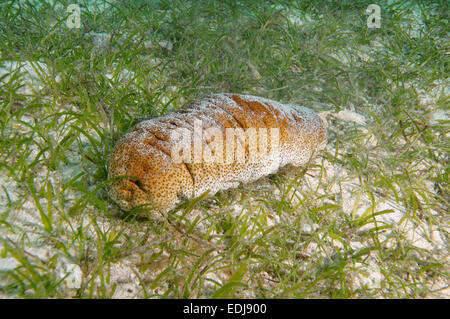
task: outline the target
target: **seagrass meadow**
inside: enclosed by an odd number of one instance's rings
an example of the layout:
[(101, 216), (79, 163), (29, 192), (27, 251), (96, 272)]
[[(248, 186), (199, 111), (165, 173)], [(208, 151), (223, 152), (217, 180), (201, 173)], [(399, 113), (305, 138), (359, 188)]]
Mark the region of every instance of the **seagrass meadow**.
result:
[[(449, 9), (447, 1), (333, 1), (329, 0), (295, 1), (121, 1), (9, 0), (0, 4), (0, 298), (449, 298), (449, 44)], [(325, 148), (303, 167), (288, 167), (275, 174), (215, 194), (186, 200), (159, 219), (151, 218), (144, 206), (124, 213), (109, 196), (108, 159), (117, 141), (134, 125), (145, 118), (165, 115), (207, 94), (230, 92), (251, 95), (309, 108), (317, 112), (327, 127), (328, 142)]]

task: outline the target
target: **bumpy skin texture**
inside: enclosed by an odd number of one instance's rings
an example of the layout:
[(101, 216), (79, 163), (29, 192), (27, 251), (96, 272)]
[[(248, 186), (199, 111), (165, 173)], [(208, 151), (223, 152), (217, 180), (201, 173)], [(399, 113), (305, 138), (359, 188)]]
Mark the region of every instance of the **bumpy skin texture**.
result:
[[(316, 150), (324, 147), (327, 140), (326, 128), (318, 115), (308, 108), (290, 105), (254, 96), (231, 94), (214, 94), (195, 101), (186, 107), (161, 117), (140, 122), (118, 141), (109, 161), (109, 178), (121, 177), (111, 184), (110, 196), (125, 212), (139, 205), (148, 204), (160, 211), (164, 212), (173, 208), (180, 202), (180, 198), (190, 198), (198, 196), (209, 189), (211, 195), (218, 191), (238, 186), (240, 182), (252, 182), (268, 174), (276, 172), (280, 167), (290, 164), (297, 166), (305, 164)], [(245, 161), (233, 161), (229, 163), (225, 161), (209, 162), (205, 161), (195, 162), (193, 152), (191, 157), (192, 161), (177, 162), (173, 160), (172, 151), (175, 142), (171, 134), (173, 130), (184, 128), (193, 133), (195, 121), (201, 120), (203, 131), (213, 126), (223, 132), (223, 145), (225, 145), (226, 128), (242, 129), (255, 128), (279, 128), (279, 141), (278, 150), (271, 142), (272, 135), (268, 133), (268, 152), (261, 152), (250, 160), (249, 143), (245, 144)], [(205, 147), (215, 150), (210, 144), (213, 139), (203, 136), (201, 143)], [(222, 157), (226, 158), (226, 150)]]

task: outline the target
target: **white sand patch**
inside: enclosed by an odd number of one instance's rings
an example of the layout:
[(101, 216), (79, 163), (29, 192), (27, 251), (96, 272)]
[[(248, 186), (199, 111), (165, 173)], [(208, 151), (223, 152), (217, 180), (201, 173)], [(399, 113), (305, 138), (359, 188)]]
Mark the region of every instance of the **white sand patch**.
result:
[(105, 77), (111, 80), (118, 80), (116, 81), (127, 83), (134, 80), (136, 77), (136, 73), (127, 69), (120, 69), (118, 63), (113, 63), (111, 66), (111, 70), (105, 74)]
[(436, 293), (435, 294), (436, 297), (432, 297), (430, 298), (435, 298), (450, 299), (450, 284), (448, 280), (442, 279), (438, 279), (432, 283), (431, 290)]
[(319, 227), (319, 225), (315, 223), (310, 224), (306, 223), (302, 225), (301, 232), (305, 234), (311, 234), (316, 231)]
[(94, 32), (92, 31), (88, 33), (85, 36), (91, 40), (94, 44), (96, 46), (99, 48), (105, 48), (108, 46), (111, 36), (111, 34), (102, 32)]
[[(30, 263), (39, 265), (44, 264), (50, 264), (50, 261), (56, 259), (56, 264), (53, 273), (55, 277), (62, 280), (61, 289), (80, 289), (83, 276), (80, 266), (70, 261), (46, 242), (42, 240), (40, 228), (35, 224), (29, 222), (27, 218), (27, 214), (20, 210), (20, 222), (15, 222), (16, 231), (20, 229), (23, 232), (16, 234), (9, 233), (4, 230), (0, 231), (1, 237), (23, 249), (23, 253)], [(5, 258), (0, 258), (0, 271), (14, 271), (15, 269), (23, 267), (22, 262), (18, 259), (7, 254)], [(42, 271), (37, 269), (38, 273)], [(1, 279), (0, 284), (4, 281)]]
[[(30, 95), (43, 89), (45, 84), (49, 80), (48, 75), (49, 77), (50, 72), (46, 64), (40, 62), (24, 61), (13, 61), (7, 60), (1, 62), (0, 67), (0, 77), (7, 74), (5, 78), (2, 79), (3, 82), (8, 82), (15, 73), (19, 74), (23, 85), (17, 92), (21, 94)], [(59, 82), (61, 77), (57, 74), (54, 81)]]
[(433, 110), (429, 115), (429, 121), (430, 125), (440, 125), (444, 123), (449, 121), (449, 111), (441, 110)]
[(269, 214), (271, 215), (267, 215), (266, 221), (267, 223), (267, 227), (273, 227), (280, 224), (281, 222), (280, 216), (279, 216), (276, 214)]
[(308, 244), (304, 251), (307, 255), (312, 256), (316, 255), (321, 253), (321, 249), (317, 243), (313, 241), (309, 243)]
[(13, 270), (17, 267), (21, 265), (20, 264), (15, 258), (11, 257), (7, 257), (5, 258), (0, 258), (0, 272), (4, 272), (8, 271)]
[(356, 123), (360, 125), (364, 125), (366, 124), (366, 120), (364, 116), (355, 112), (345, 109), (344, 109), (333, 115), (336, 118), (343, 121), (352, 122)]
[(275, 9), (282, 11), (286, 14), (286, 18), (288, 22), (294, 25), (298, 26), (302, 26), (306, 24), (310, 24), (315, 22), (311, 15), (294, 8), (290, 8), (279, 4), (275, 6)]
[(129, 261), (129, 257), (116, 263), (111, 264), (109, 269), (110, 279), (110, 285), (116, 285), (116, 289), (113, 298), (128, 298), (135, 297), (141, 289), (139, 286), (139, 280), (135, 274), (136, 268), (133, 263)]
[(344, 50), (339, 50), (338, 52), (334, 52), (329, 55), (344, 65), (349, 66), (352, 64), (352, 57), (350, 54), (352, 50), (351, 49), (348, 49)]
[(357, 241), (351, 241), (350, 243), (350, 247), (354, 250), (356, 251), (361, 249), (365, 247), (361, 242)]
[[(159, 40), (159, 41), (152, 39), (153, 40), (149, 40), (143, 41), (143, 44), (146, 49), (151, 49), (158, 48), (158, 47), (166, 49), (170, 52), (173, 48), (173, 44), (171, 41), (167, 40)], [(141, 39), (136, 39), (137, 41)]]
[(367, 264), (359, 263), (355, 263), (353, 272), (354, 280), (352, 284), (356, 287), (360, 289), (364, 287), (367, 289), (375, 289), (380, 288), (380, 283), (384, 280), (384, 276), (381, 272), (378, 266), (374, 263)]
[(206, 296), (210, 295), (224, 284), (220, 277), (216, 274), (216, 273), (212, 272), (207, 274), (203, 277), (205, 282), (204, 287), (205, 291), (204, 292)]
[(58, 274), (58, 278), (63, 279), (64, 277), (64, 284), (65, 288), (70, 289), (79, 289), (81, 286), (83, 278), (83, 273), (79, 265), (75, 264), (71, 262), (64, 256), (60, 256), (58, 259), (58, 264), (56, 270)]
[[(51, 271), (58, 279), (64, 279), (60, 287), (63, 290), (72, 290), (80, 288), (83, 276), (80, 266), (68, 259), (65, 255), (61, 255), (54, 246), (55, 243), (42, 239), (48, 237), (43, 227), (43, 220), (35, 201), (29, 193), (27, 183), (17, 183), (14, 178), (8, 176), (8, 170), (0, 170), (0, 183), (4, 188), (0, 190), (0, 212), (7, 215), (5, 221), (13, 227), (0, 227), (0, 236), (9, 241), (11, 245), (20, 247), (31, 263), (51, 265), (50, 260), (57, 260)], [(79, 166), (62, 165), (61, 171), (49, 171), (45, 165), (37, 165), (33, 173), (32, 183), (36, 189), (38, 200), (44, 214), (49, 214), (47, 197), (39, 197), (39, 191), (41, 187), (46, 187), (48, 181), (52, 186), (54, 192), (61, 192), (61, 178), (70, 178), (80, 171)], [(72, 228), (66, 223), (62, 222), (57, 211), (53, 207), (52, 220), (53, 231), (60, 230), (62, 234), (70, 234), (77, 226), (76, 220), (71, 220)], [(22, 267), (22, 262), (7, 253), (6, 258), (0, 258), (0, 270), (8, 270), (13, 271), (18, 267)], [(30, 144), (28, 148), (29, 155), (24, 159), (28, 163), (32, 162), (40, 151), (36, 144)], [(10, 122), (15, 131), (26, 133), (33, 129), (11, 118)], [(65, 135), (51, 130), (48, 137), (57, 142), (63, 139)], [(34, 118), (23, 114), (21, 121), (33, 127), (35, 122)], [(68, 255), (78, 256), (77, 246), (66, 245)], [(69, 198), (75, 199), (80, 198), (79, 191), (66, 191), (65, 195)], [(75, 163), (79, 163), (80, 156), (72, 156), (68, 153), (67, 158)], [(64, 205), (71, 205), (71, 201), (66, 201)], [(59, 205), (54, 200), (53, 205)], [(70, 238), (65, 240), (70, 243)], [(93, 228), (91, 233), (95, 234)], [(43, 123), (38, 121), (38, 125)]]

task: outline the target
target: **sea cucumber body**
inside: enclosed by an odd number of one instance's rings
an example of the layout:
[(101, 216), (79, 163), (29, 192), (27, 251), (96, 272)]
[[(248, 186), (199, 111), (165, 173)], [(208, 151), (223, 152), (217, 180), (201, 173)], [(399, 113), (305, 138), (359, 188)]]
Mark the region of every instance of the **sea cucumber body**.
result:
[[(118, 178), (111, 184), (110, 191), (111, 198), (126, 212), (139, 205), (149, 204), (161, 211), (168, 211), (177, 205), (181, 198), (190, 198), (198, 196), (209, 189), (211, 195), (218, 191), (237, 186), (241, 183), (252, 182), (268, 174), (276, 172), (280, 167), (290, 164), (297, 166), (305, 164), (316, 150), (324, 147), (327, 139), (326, 130), (322, 121), (316, 113), (305, 107), (290, 105), (255, 96), (232, 94), (214, 94), (195, 101), (186, 107), (160, 117), (138, 123), (125, 135), (119, 140), (109, 160), (109, 178)], [(174, 141), (174, 130), (192, 133), (190, 161), (174, 159), (174, 145), (181, 140)], [(250, 132), (257, 132), (256, 143), (247, 143), (238, 137), (230, 148), (225, 148), (227, 142), (225, 137), (229, 130)], [(195, 136), (204, 150), (210, 150), (212, 155), (217, 156), (215, 160), (196, 160)], [(238, 152), (239, 142), (245, 151), (239, 160), (227, 161), (227, 153)], [(220, 137), (204, 134), (211, 128), (224, 134)], [(212, 145), (222, 140), (222, 154)], [(200, 122), (202, 135), (195, 128)], [(267, 150), (262, 147), (264, 140), (267, 144)], [(266, 135), (258, 134), (266, 130)]]

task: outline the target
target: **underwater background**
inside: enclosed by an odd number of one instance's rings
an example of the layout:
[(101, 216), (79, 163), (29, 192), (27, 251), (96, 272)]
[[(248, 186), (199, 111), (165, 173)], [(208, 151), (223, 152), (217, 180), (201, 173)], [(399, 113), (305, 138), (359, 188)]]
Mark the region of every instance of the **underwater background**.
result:
[[(447, 1), (293, 1), (10, 1), (0, 2), (0, 298), (449, 298), (449, 178), (449, 10)], [(206, 199), (189, 201), (167, 215), (165, 223), (146, 218), (145, 210), (123, 214), (108, 196), (107, 160), (116, 141), (133, 125), (144, 118), (166, 114), (207, 94), (225, 92), (249, 94), (308, 107), (318, 112), (328, 127), (328, 147), (305, 168), (282, 172)]]

